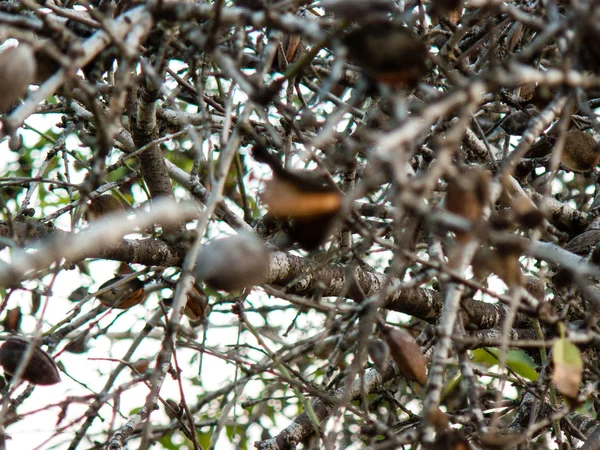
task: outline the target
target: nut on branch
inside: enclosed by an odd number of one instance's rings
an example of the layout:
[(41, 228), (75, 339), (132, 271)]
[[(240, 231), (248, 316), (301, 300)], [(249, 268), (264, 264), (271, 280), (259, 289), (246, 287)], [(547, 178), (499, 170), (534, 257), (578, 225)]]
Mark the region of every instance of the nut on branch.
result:
[(269, 268), (269, 255), (266, 247), (262, 241), (254, 235), (249, 233), (240, 233), (240, 234), (213, 241), (203, 246), (198, 254), (194, 270), (194, 275), (197, 281), (202, 281), (214, 289), (233, 291), (259, 284), (263, 284), (267, 277)]
[(600, 149), (594, 138), (584, 131), (573, 130), (566, 133), (565, 138), (564, 147), (561, 156), (561, 162), (564, 167), (575, 172), (590, 172), (597, 166), (600, 161)]
[(0, 348), (0, 364), (3, 367), (5, 374), (11, 377), (16, 374), (28, 348), (32, 346), (30, 357), (22, 374), (22, 379), (34, 384), (41, 385), (52, 385), (58, 383), (60, 380), (58, 369), (52, 358), (45, 352), (37, 346), (33, 346), (32, 342), (25, 338), (20, 336), (11, 336)]
[(33, 83), (36, 75), (36, 62), (33, 49), (28, 44), (20, 44), (19, 46), (8, 48), (0, 54), (0, 113), (6, 113), (14, 106), (18, 99), (26, 93), (29, 85)]
[(368, 76), (379, 82), (392, 86), (401, 87), (413, 87), (429, 72), (429, 65), (428, 48), (419, 37), (403, 25), (387, 21), (373, 21), (350, 32), (344, 38), (344, 42), (347, 46), (350, 60), (362, 68)]

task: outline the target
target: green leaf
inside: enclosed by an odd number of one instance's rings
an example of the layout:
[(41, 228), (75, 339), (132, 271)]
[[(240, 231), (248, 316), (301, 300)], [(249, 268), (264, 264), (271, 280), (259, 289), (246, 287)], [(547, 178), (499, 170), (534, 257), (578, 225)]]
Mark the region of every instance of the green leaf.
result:
[(162, 437), (158, 440), (158, 442), (162, 447), (163, 448), (169, 450), (179, 450), (181, 446), (180, 444), (176, 444), (172, 442), (173, 432)]
[[(537, 365), (530, 356), (526, 354), (523, 350), (513, 349), (508, 352), (506, 363), (508, 368), (509, 368), (519, 375), (529, 380), (534, 381), (538, 379)], [(489, 367), (497, 365), (499, 360), (500, 350), (496, 348), (490, 348), (486, 349), (477, 349), (472, 352), (472, 362), (480, 364)]]

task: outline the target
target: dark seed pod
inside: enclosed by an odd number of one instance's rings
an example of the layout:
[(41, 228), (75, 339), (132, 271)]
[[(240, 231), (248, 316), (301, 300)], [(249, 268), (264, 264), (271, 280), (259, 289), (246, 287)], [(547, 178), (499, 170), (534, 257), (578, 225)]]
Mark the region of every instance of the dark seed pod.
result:
[(272, 169), (274, 176), (267, 186), (261, 197), (268, 207), (270, 212), (284, 223), (283, 227), (291, 239), (299, 243), (305, 250), (314, 250), (324, 243), (330, 235), (334, 224), (342, 205), (343, 197), (337, 186), (331, 184), (327, 178), (313, 171), (296, 171), (284, 169), (275, 156), (271, 154), (263, 147), (257, 146), (253, 148), (253, 156), (259, 162), (268, 164)]
[[(22, 375), (23, 379), (33, 384), (42, 385), (50, 385), (58, 383), (60, 380), (58, 369), (52, 358), (46, 353), (35, 345), (31, 353), (29, 360)], [(23, 337), (17, 336), (12, 336), (0, 348), (0, 364), (3, 368), (6, 375), (12, 376), (16, 373), (23, 358), (31, 342)]]
[(364, 70), (366, 74), (377, 81), (393, 86), (402, 87), (414, 87), (428, 71), (428, 49), (418, 36), (414, 34), (404, 26), (387, 21), (373, 21), (347, 34), (344, 41), (348, 48), (350, 59)]
[(587, 256), (592, 249), (600, 242), (600, 229), (591, 229), (580, 234), (572, 239), (565, 245), (564, 249), (568, 251), (576, 254), (582, 256)]
[(209, 286), (215, 289), (233, 291), (264, 283), (269, 271), (269, 257), (268, 252), (263, 242), (253, 234), (241, 233), (237, 235), (213, 241), (203, 246), (198, 255), (194, 271), (194, 275), (197, 281), (203, 281)]
[(582, 131), (574, 130), (566, 133), (564, 147), (561, 156), (561, 162), (563, 166), (572, 171), (577, 172), (590, 172), (597, 166), (600, 161), (600, 150), (594, 138), (587, 133)]
[(7, 313), (3, 321), (3, 325), (5, 330), (11, 333), (19, 332), (22, 318), (22, 313), (20, 307), (17, 307), (6, 311)]
[(422, 352), (419, 346), (409, 334), (405, 332), (395, 328), (386, 327), (383, 332), (383, 336), (389, 347), (390, 353), (396, 364), (400, 372), (407, 377), (416, 381), (421, 385), (425, 385), (427, 381), (426, 361)]
[(284, 71), (293, 63), (297, 61), (306, 46), (300, 36), (286, 34), (278, 49), (276, 58), (273, 64), (273, 69), (280, 72)]
[(531, 116), (528, 112), (522, 111), (515, 111), (506, 117), (502, 122), (501, 127), (504, 131), (510, 135), (516, 135), (521, 136), (526, 130)]
[(365, 20), (372, 17), (377, 14), (380, 15), (393, 12), (397, 7), (392, 0), (322, 0), (321, 5), (328, 14), (332, 14), (338, 17), (353, 20)]
[(390, 357), (390, 349), (388, 345), (385, 341), (378, 339), (374, 339), (369, 341), (368, 348), (369, 355), (373, 361), (376, 368), (379, 373), (385, 374), (388, 365), (388, 361)]
[(138, 278), (134, 278), (118, 285), (115, 284), (123, 279), (118, 276), (102, 284), (98, 290), (98, 292), (114, 284), (116, 285), (105, 292), (101, 294), (97, 295), (97, 297), (104, 306), (120, 309), (127, 309), (141, 303), (145, 300), (146, 296), (144, 289), (144, 282)]
[[(483, 216), (484, 209), (489, 202), (490, 193), (489, 188), (490, 175), (487, 171), (479, 169), (466, 169), (460, 174), (448, 183), (445, 201), (446, 209), (451, 212), (462, 216), (476, 224)], [(469, 234), (462, 232), (457, 232), (457, 237), (462, 241), (468, 238)]]
[(544, 301), (545, 289), (545, 284), (539, 277), (529, 275), (524, 277), (524, 286), (528, 293), (530, 293), (532, 296), (540, 301)]
[(17, 47), (12, 47), (5, 50), (0, 54), (0, 113), (8, 112), (21, 96), (27, 92), (28, 86), (34, 82), (36, 71), (36, 62), (34, 53), (31, 47), (25, 44), (21, 44)]
[(69, 295), (68, 300), (72, 302), (78, 302), (84, 299), (88, 294), (88, 287), (81, 286), (76, 289)]
[(70, 341), (65, 347), (65, 351), (75, 354), (82, 354), (87, 352), (88, 348), (88, 334), (83, 334), (78, 336)]
[(208, 300), (206, 296), (200, 293), (194, 286), (188, 294), (187, 301), (184, 309), (184, 313), (193, 324), (198, 323), (204, 320), (207, 314), (208, 310)]
[(259, 11), (263, 9), (267, 6), (268, 1), (267, 3), (265, 0), (234, 0), (233, 2), (235, 6), (248, 8), (252, 10)]
[(86, 220), (91, 221), (100, 218), (109, 214), (114, 214), (125, 213), (125, 209), (121, 202), (111, 195), (109, 193), (98, 197), (90, 201), (86, 213)]
[(139, 374), (146, 372), (148, 369), (151, 361), (145, 358), (142, 358), (132, 363), (132, 368), (136, 370)]
[(462, 8), (463, 8), (463, 0), (434, 0), (432, 7), (432, 14), (442, 19), (448, 20), (450, 22), (455, 25), (460, 21)]

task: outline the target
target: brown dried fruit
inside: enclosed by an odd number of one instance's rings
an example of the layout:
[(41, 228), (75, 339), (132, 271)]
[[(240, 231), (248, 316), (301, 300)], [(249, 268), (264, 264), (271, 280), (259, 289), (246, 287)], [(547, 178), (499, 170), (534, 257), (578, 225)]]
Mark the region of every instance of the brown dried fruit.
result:
[(17, 47), (12, 47), (5, 50), (0, 54), (0, 113), (4, 113), (8, 112), (21, 96), (27, 92), (28, 86), (34, 82), (36, 71), (36, 62), (34, 53), (31, 47), (25, 44), (21, 44)]
[(524, 286), (527, 292), (540, 301), (543, 301), (545, 296), (545, 285), (543, 281), (539, 278), (535, 276), (528, 276), (530, 275), (524, 277)]
[(194, 270), (194, 275), (197, 281), (203, 281), (212, 288), (231, 291), (242, 289), (251, 286), (264, 283), (267, 277), (269, 268), (269, 254), (262, 240), (249, 233), (241, 233), (237, 235), (213, 241), (203, 246), (198, 255)]
[(481, 435), (480, 440), (482, 448), (490, 450), (499, 450), (512, 448), (516, 448), (519, 443), (523, 442), (523, 434), (512, 433), (507, 430), (496, 430), (492, 429), (487, 433)]
[(11, 309), (7, 310), (7, 313), (3, 321), (3, 325), (5, 330), (11, 333), (19, 332), (22, 318), (22, 313), (19, 307)]
[(414, 87), (429, 70), (428, 63), (428, 49), (418, 36), (414, 34), (405, 27), (399, 24), (387, 21), (373, 21), (349, 33), (344, 40), (349, 50), (349, 58), (358, 65), (363, 68), (366, 74), (377, 81), (393, 86), (404, 87)]
[(144, 282), (137, 277), (122, 283), (123, 277), (117, 276), (100, 285), (98, 292), (113, 285), (115, 285), (105, 292), (96, 296), (104, 306), (119, 309), (127, 309), (141, 303), (145, 300), (146, 296), (144, 289)]
[(274, 70), (282, 72), (286, 70), (289, 66), (299, 58), (305, 46), (305, 45), (300, 36), (286, 34), (278, 49), (276, 60), (273, 65)]
[(184, 310), (184, 314), (189, 318), (191, 322), (197, 322), (201, 321), (205, 318), (207, 311), (208, 304), (208, 300), (206, 296), (201, 294), (194, 286), (191, 291), (188, 293), (187, 300)]
[(88, 294), (88, 287), (81, 286), (76, 289), (69, 295), (68, 300), (72, 302), (77, 302), (83, 300)]
[(441, 19), (444, 19), (455, 25), (460, 21), (463, 5), (463, 0), (433, 0), (432, 14), (437, 16)]
[(410, 335), (403, 331), (394, 328), (386, 327), (384, 330), (384, 338), (389, 347), (391, 355), (401, 373), (425, 386), (427, 379), (426, 362), (419, 346)]
[(82, 354), (87, 352), (88, 348), (87, 342), (88, 342), (88, 334), (81, 334), (75, 338), (70, 341), (65, 347), (65, 351), (75, 354)]
[(328, 14), (333, 14), (338, 17), (354, 20), (365, 19), (365, 17), (372, 16), (375, 14), (383, 14), (392, 12), (397, 8), (392, 0), (322, 0), (321, 5)]
[(578, 255), (583, 256), (587, 256), (592, 249), (600, 242), (600, 229), (591, 229), (580, 234), (572, 239), (565, 245), (564, 249)]
[(390, 349), (387, 343), (379, 339), (373, 339), (369, 341), (368, 347), (368, 351), (369, 355), (373, 361), (376, 369), (380, 374), (384, 374), (386, 372), (388, 365), (388, 361), (390, 357)]
[(536, 84), (534, 83), (529, 83), (522, 85), (519, 89), (518, 94), (523, 100), (528, 101), (532, 99), (536, 88)]
[(500, 126), (504, 131), (510, 135), (516, 135), (521, 136), (526, 130), (532, 114), (527, 111), (514, 111), (504, 118)]
[(544, 214), (538, 209), (528, 197), (522, 196), (517, 196), (512, 203), (512, 208), (515, 214), (517, 220), (521, 226), (530, 229), (540, 226), (544, 222), (545, 218)]
[(125, 213), (125, 209), (121, 202), (110, 194), (104, 194), (92, 200), (88, 203), (88, 208), (86, 212), (86, 219), (90, 221), (98, 219), (109, 214), (114, 214)]
[(594, 169), (600, 161), (600, 149), (593, 137), (582, 131), (575, 130), (566, 132), (564, 146), (561, 156), (561, 162), (563, 166), (572, 171), (577, 172), (588, 172)]
[(264, 147), (256, 146), (253, 150), (253, 156), (259, 162), (268, 164), (274, 173), (274, 179), (268, 183), (262, 197), (263, 201), (267, 204), (271, 213), (286, 224), (286, 231), (291, 238), (307, 250), (317, 249), (329, 236), (336, 218), (342, 206), (343, 196), (337, 187), (321, 174), (310, 171), (293, 171), (284, 169), (275, 156), (269, 153)]
[[(462, 216), (476, 224), (483, 216), (484, 209), (489, 202), (490, 197), (489, 186), (490, 176), (487, 171), (480, 169), (465, 169), (463, 172), (454, 178), (448, 183), (445, 201), (446, 209), (451, 212)], [(456, 232), (460, 241), (468, 238), (468, 233)]]
[(548, 104), (554, 97), (558, 92), (560, 88), (560, 85), (554, 85), (550, 86), (546, 85), (537, 85), (534, 90), (531, 102), (534, 105), (540, 110), (544, 109)]
[(132, 368), (136, 370), (140, 374), (145, 372), (148, 370), (150, 362), (147, 358), (142, 358), (132, 364)]
[[(52, 358), (46, 353), (38, 347), (34, 346), (31, 352), (30, 358), (22, 375), (22, 379), (33, 384), (42, 385), (50, 385), (58, 383), (60, 380), (58, 369)], [(26, 351), (31, 344), (29, 340), (19, 336), (11, 336), (0, 348), (0, 362), (6, 374), (11, 376), (16, 373)]]

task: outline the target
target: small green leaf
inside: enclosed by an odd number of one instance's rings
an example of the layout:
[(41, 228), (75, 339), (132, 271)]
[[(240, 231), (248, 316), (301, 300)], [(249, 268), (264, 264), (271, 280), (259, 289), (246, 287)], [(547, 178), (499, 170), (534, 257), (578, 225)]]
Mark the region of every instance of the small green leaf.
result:
[[(506, 363), (508, 368), (509, 368), (519, 375), (529, 380), (534, 381), (538, 379), (537, 365), (529, 355), (522, 350), (514, 349), (508, 352)], [(472, 362), (484, 365), (484, 366), (491, 367), (497, 365), (499, 360), (500, 350), (496, 348), (489, 348), (487, 349), (477, 349), (472, 352)]]

